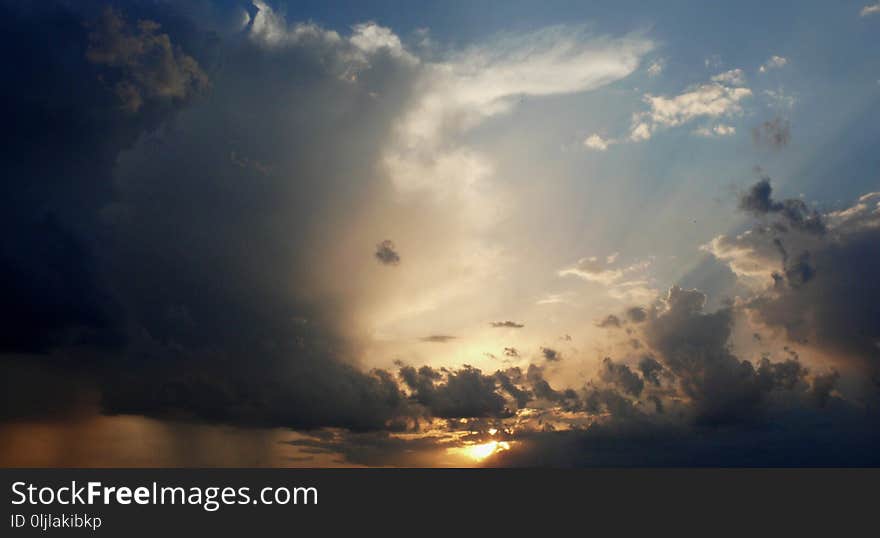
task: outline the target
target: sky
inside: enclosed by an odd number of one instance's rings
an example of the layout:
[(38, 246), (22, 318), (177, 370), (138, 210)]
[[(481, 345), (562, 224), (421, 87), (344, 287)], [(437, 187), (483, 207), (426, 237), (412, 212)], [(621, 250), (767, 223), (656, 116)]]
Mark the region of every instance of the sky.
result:
[(876, 143), (880, 136), (880, 3), (854, 2), (510, 2), (196, 2), (1, 2), (7, 132), (0, 232), (0, 352), (4, 404), (0, 410), (0, 465), (11, 466), (874, 466), (880, 453), (880, 181)]

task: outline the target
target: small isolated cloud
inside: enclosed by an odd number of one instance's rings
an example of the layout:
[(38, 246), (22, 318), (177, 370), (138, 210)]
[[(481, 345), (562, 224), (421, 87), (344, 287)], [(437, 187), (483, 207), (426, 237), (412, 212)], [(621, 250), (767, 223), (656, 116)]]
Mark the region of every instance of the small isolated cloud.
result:
[(764, 73), (768, 71), (773, 69), (777, 69), (783, 67), (788, 63), (788, 59), (781, 56), (774, 55), (763, 64), (759, 68), (759, 72)]
[(583, 141), (583, 145), (588, 148), (593, 150), (602, 151), (606, 151), (610, 145), (615, 141), (606, 139), (597, 134), (592, 134)]
[(543, 356), (546, 361), (551, 362), (556, 362), (562, 359), (561, 353), (554, 349), (547, 347), (542, 347), (541, 350)]
[(705, 126), (699, 128), (694, 131), (696, 135), (709, 138), (733, 135), (736, 131), (735, 127), (724, 124), (717, 124), (710, 127)]
[(660, 75), (664, 69), (665, 63), (663, 60), (655, 60), (647, 69), (647, 74), (651, 77), (655, 77)]
[(755, 144), (759, 146), (767, 146), (773, 149), (781, 149), (787, 146), (791, 138), (790, 122), (780, 117), (777, 117), (771, 120), (763, 122), (762, 124), (753, 128), (752, 133), (752, 137)]
[(880, 13), (880, 2), (870, 5), (866, 5), (861, 9), (860, 14), (861, 17), (865, 17), (873, 14)]
[(596, 326), (602, 328), (621, 328), (621, 321), (615, 314), (610, 314), (595, 324)]
[(491, 322), (491, 326), (494, 328), (523, 328), (524, 324), (517, 323), (513, 321), (508, 320), (506, 321), (501, 321)]
[(401, 259), (400, 256), (396, 250), (394, 243), (390, 240), (385, 240), (378, 244), (375, 254), (376, 259), (381, 263), (385, 265), (398, 265)]
[(518, 357), (520, 356), (518, 350), (514, 347), (505, 347), (504, 350), (504, 355), (508, 357)]
[(430, 335), (422, 337), (419, 340), (423, 342), (436, 343), (446, 343), (453, 340), (457, 338), (456, 336), (446, 335)]

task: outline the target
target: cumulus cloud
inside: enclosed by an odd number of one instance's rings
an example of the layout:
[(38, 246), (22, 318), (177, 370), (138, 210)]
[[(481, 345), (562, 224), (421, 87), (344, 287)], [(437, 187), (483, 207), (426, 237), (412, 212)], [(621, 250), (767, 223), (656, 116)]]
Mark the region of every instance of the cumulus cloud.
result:
[(752, 90), (745, 86), (746, 82), (744, 72), (740, 69), (734, 69), (712, 76), (709, 82), (688, 87), (681, 93), (671, 96), (664, 96), (645, 94), (642, 100), (648, 106), (648, 110), (637, 112), (632, 115), (631, 124), (628, 135), (619, 139), (606, 139), (597, 134), (590, 135), (583, 143), (588, 148), (604, 151), (609, 145), (623, 141), (638, 142), (649, 140), (658, 131), (688, 124), (702, 120), (708, 120), (715, 123), (698, 127), (693, 131), (700, 136), (711, 137), (731, 135), (735, 133), (735, 127), (720, 121), (736, 118), (743, 113), (743, 102), (753, 95)]
[(643, 100), (649, 107), (648, 111), (634, 114), (630, 136), (631, 141), (647, 140), (659, 129), (679, 126), (701, 118), (715, 119), (736, 117), (742, 113), (742, 101), (751, 96), (753, 92), (748, 88), (729, 85), (725, 82), (713, 81), (689, 89), (680, 94), (671, 97), (657, 96), (646, 94)]
[(207, 89), (209, 85), (208, 77), (194, 58), (184, 53), (180, 47), (173, 45), (168, 34), (159, 32), (162, 25), (147, 19), (137, 21), (136, 29), (131, 28), (120, 13), (109, 7), (104, 10), (89, 37), (90, 42), (86, 54), (87, 59), (92, 63), (113, 68), (114, 89), (123, 107), (130, 112), (137, 112), (149, 100), (184, 100)]
[(880, 239), (877, 235), (880, 225), (877, 193), (866, 194), (849, 208), (824, 214), (806, 211), (802, 201), (775, 201), (768, 181), (763, 180), (755, 184), (741, 199), (740, 206), (757, 216), (777, 214), (782, 216), (782, 226), (757, 225), (736, 237), (718, 236), (706, 248), (742, 278), (763, 275), (765, 285), (757, 288), (757, 294), (745, 300), (744, 306), (758, 324), (782, 330), (787, 339), (822, 350), (846, 364), (853, 364), (873, 375), (876, 370), (877, 344), (880, 339), (876, 303), (873, 291), (878, 288), (869, 282), (880, 261), (871, 245)]
[(600, 151), (604, 151), (608, 149), (609, 145), (613, 144), (615, 141), (605, 139), (597, 134), (592, 134), (585, 139), (583, 143), (585, 147), (595, 150)]
[(599, 378), (605, 382), (618, 387), (625, 393), (629, 394), (635, 397), (640, 396), (644, 387), (644, 380), (632, 371), (627, 365), (616, 363), (610, 358), (606, 357), (603, 361), (599, 374)]

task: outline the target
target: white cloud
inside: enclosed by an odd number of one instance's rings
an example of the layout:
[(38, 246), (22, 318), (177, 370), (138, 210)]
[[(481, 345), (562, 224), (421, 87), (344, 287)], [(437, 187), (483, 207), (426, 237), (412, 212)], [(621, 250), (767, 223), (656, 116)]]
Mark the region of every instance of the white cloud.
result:
[(391, 56), (398, 58), (404, 58), (415, 59), (409, 53), (405, 51), (399, 37), (388, 28), (383, 27), (373, 23), (362, 23), (354, 26), (352, 35), (349, 39), (350, 43), (360, 50), (368, 54), (383, 50), (387, 50)]
[(860, 14), (861, 17), (865, 17), (873, 14), (880, 13), (880, 2), (870, 5), (866, 5), (861, 9)]
[(383, 161), (398, 193), (425, 192), (459, 199), (464, 209), (462, 217), (487, 225), (500, 213), (497, 188), (493, 181), (495, 165), (486, 155), (464, 144), (460, 137), (487, 120), (510, 111), (526, 96), (546, 96), (567, 94), (592, 90), (628, 76), (637, 69), (643, 56), (653, 48), (651, 41), (636, 37), (611, 38), (591, 36), (581, 28), (557, 26), (526, 34), (505, 36), (448, 56), (442, 61), (423, 64), (412, 103), (397, 122), (391, 142), (386, 148)]
[(716, 124), (716, 125), (709, 127), (704, 126), (699, 128), (693, 132), (699, 136), (708, 137), (715, 137), (726, 136), (735, 134), (736, 130), (735, 127), (724, 124)]
[(643, 100), (650, 106), (650, 111), (645, 115), (656, 125), (670, 127), (678, 126), (701, 117), (726, 117), (739, 114), (743, 111), (739, 102), (753, 94), (749, 88), (736, 88), (728, 87), (718, 83), (705, 84), (673, 97), (669, 97), (646, 95)]
[(732, 86), (741, 86), (745, 85), (745, 75), (742, 69), (733, 69), (714, 76), (710, 79), (713, 81)]
[(583, 142), (584, 146), (590, 149), (601, 151), (605, 151), (615, 141), (602, 138), (599, 134), (592, 134), (586, 138)]
[[(742, 113), (741, 101), (751, 96), (752, 92), (749, 88), (727, 85), (728, 80), (739, 82), (733, 70), (714, 77), (712, 81), (688, 89), (682, 93), (671, 97), (657, 96), (646, 94), (642, 100), (649, 105), (649, 111), (634, 113), (629, 139), (634, 142), (650, 139), (654, 132), (661, 128), (677, 127), (700, 118), (731, 118)], [(733, 127), (718, 125), (715, 135), (732, 134)]]
[(763, 64), (759, 68), (759, 72), (764, 73), (772, 69), (775, 69), (783, 67), (788, 63), (788, 59), (781, 56), (774, 55)]
[(711, 254), (719, 260), (727, 263), (730, 268), (740, 279), (744, 284), (755, 289), (762, 289), (773, 282), (772, 274), (782, 269), (782, 256), (772, 234), (749, 230), (735, 237), (720, 235), (700, 247), (700, 249)]

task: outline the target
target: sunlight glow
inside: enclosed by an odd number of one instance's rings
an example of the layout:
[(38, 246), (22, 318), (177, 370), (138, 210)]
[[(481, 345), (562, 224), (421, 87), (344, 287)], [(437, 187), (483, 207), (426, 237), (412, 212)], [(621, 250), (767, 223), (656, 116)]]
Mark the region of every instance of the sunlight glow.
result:
[(495, 440), (484, 443), (465, 446), (458, 449), (461, 453), (476, 461), (481, 461), (495, 453), (511, 449), (510, 448), (510, 444), (505, 441), (493, 441)]

